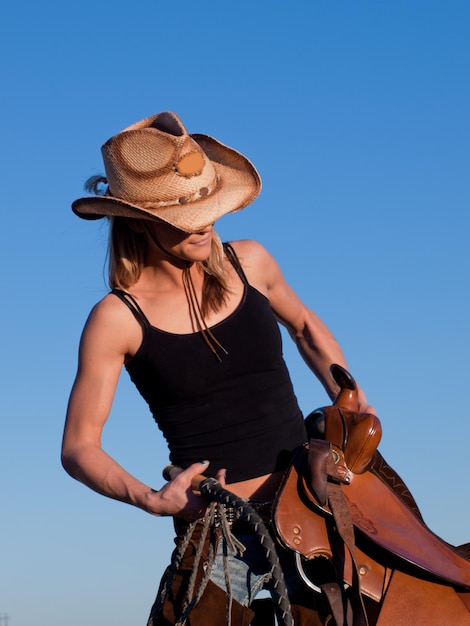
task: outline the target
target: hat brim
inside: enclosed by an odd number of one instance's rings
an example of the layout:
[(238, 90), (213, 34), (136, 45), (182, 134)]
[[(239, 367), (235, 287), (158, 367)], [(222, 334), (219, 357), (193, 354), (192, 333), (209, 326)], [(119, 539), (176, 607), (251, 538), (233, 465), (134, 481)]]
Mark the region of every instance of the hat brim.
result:
[(72, 209), (79, 217), (91, 220), (115, 216), (163, 221), (185, 232), (198, 232), (224, 215), (244, 208), (255, 200), (261, 189), (261, 180), (255, 168), (247, 158), (235, 150), (206, 135), (194, 134), (190, 136), (199, 144), (213, 164), (217, 177), (216, 189), (209, 196), (182, 204), (151, 208), (137, 205), (109, 195), (84, 197), (73, 202)]

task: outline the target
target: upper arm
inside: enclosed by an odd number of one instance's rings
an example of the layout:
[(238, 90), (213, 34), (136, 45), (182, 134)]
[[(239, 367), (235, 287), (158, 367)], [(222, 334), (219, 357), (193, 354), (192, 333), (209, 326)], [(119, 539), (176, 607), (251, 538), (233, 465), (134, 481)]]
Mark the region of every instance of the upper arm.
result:
[(302, 330), (309, 312), (307, 308), (287, 282), (278, 264), (272, 255), (260, 244), (254, 241), (239, 241), (232, 244), (239, 257), (250, 284), (256, 288), (268, 298), (271, 308), (280, 322), (288, 328), (290, 332), (296, 334)]
[(117, 300), (108, 296), (93, 309), (85, 325), (80, 342), (78, 369), (69, 400), (64, 435), (64, 449), (71, 449), (75, 446), (85, 443), (100, 444), (102, 430), (110, 412), (117, 384), (128, 348), (129, 338), (126, 328), (127, 313)]
[[(315, 312), (305, 305), (286, 281), (278, 264), (269, 252), (256, 242), (248, 241), (244, 242), (235, 242), (234, 247), (241, 261), (249, 282), (268, 298), (272, 309), (280, 322), (287, 327), (299, 350), (306, 362), (322, 383), (331, 398), (335, 398), (339, 388), (330, 375), (330, 365), (334, 363), (347, 367), (346, 361), (341, 348), (331, 331)], [(367, 403), (360, 389), (361, 406), (367, 407)]]

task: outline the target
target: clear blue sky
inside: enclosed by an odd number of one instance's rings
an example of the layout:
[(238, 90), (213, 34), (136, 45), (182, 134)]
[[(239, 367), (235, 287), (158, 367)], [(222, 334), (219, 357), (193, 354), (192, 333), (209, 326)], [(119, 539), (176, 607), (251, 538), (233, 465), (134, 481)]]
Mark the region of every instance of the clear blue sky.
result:
[[(469, 217), (470, 3), (466, 0), (240, 0), (236, 3), (85, 0), (76, 3), (19, 1), (3, 7), (0, 33), (2, 66), (1, 167), (2, 186), (0, 239), (4, 282), (2, 291), (0, 429), (0, 615), (9, 614), (11, 626), (145, 625), (159, 579), (172, 551), (171, 523), (96, 495), (64, 474), (58, 458), (66, 402), (75, 372), (78, 338), (91, 306), (107, 292), (104, 276), (106, 224), (81, 222), (69, 209), (88, 175), (103, 171), (99, 147), (106, 139), (134, 121), (168, 108), (179, 113), (190, 131), (210, 134), (245, 153), (257, 166), (265, 183), (261, 196), (249, 209), (221, 220), (218, 229), (224, 239), (251, 238), (261, 241), (277, 257), (290, 283), (331, 328), (345, 349), (352, 373), (365, 388), (383, 423), (382, 453), (408, 483), (430, 527), (453, 544), (469, 541), (470, 496), (467, 484), (469, 427)], [(104, 439), (105, 448), (141, 479), (159, 488), (168, 450), (145, 405), (124, 374)], [(301, 406), (306, 412), (327, 402), (326, 396), (286, 339), (285, 352)]]

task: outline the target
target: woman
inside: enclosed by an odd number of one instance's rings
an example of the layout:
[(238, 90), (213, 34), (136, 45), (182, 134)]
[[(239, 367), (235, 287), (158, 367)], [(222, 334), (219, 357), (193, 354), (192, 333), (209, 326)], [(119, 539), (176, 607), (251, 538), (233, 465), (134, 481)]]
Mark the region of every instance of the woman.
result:
[[(110, 216), (110, 291), (92, 310), (81, 337), (78, 371), (70, 397), (63, 439), (62, 460), (67, 472), (101, 494), (133, 505), (157, 516), (174, 516), (179, 543), (188, 521), (205, 517), (208, 501), (191, 489), (191, 479), (199, 473), (215, 477), (237, 496), (254, 501), (271, 501), (294, 450), (306, 440), (305, 426), (284, 364), (277, 319), (288, 328), (303, 357), (332, 399), (338, 391), (328, 371), (331, 363), (346, 364), (336, 339), (318, 317), (303, 304), (285, 281), (275, 259), (260, 245), (252, 241), (238, 241), (222, 247), (213, 225), (224, 214), (244, 208), (257, 197), (262, 184), (253, 165), (238, 152), (205, 135), (189, 135), (177, 115), (166, 111), (136, 123), (110, 139), (102, 148), (107, 179), (94, 178), (88, 188), (95, 193), (72, 204), (75, 214), (87, 219)], [(100, 442), (123, 364), (148, 404), (168, 443), (171, 462), (185, 470), (157, 490), (132, 476), (102, 449)], [(213, 577), (191, 617), (191, 624), (204, 623), (204, 610), (212, 610), (211, 624), (225, 624), (225, 602), (215, 615), (216, 597), (226, 595)], [(232, 625), (250, 623), (252, 590), (233, 598)], [(153, 624), (174, 624), (177, 609), (172, 604), (153, 617)], [(108, 183), (106, 194), (98, 194), (99, 182)], [(361, 391), (361, 409), (368, 410), (366, 399)]]

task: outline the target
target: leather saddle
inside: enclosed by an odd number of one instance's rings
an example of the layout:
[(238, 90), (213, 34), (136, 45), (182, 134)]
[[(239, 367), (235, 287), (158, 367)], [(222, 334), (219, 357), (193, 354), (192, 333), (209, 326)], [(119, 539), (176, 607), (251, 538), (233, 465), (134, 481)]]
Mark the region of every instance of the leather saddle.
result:
[[(392, 576), (399, 577), (397, 571), (408, 577), (440, 584), (462, 593), (461, 601), (468, 603), (470, 587), (470, 563), (464, 552), (445, 542), (427, 527), (410, 492), (401, 478), (386, 462), (377, 449), (382, 435), (381, 423), (375, 415), (358, 412), (357, 385), (349, 372), (337, 365), (332, 365), (331, 373), (341, 390), (332, 406), (316, 410), (305, 419), (310, 441), (297, 452), (277, 494), (273, 512), (273, 524), (281, 544), (296, 552), (299, 570), (304, 577), (309, 563), (318, 557), (326, 558), (332, 564), (338, 579), (348, 587), (357, 587), (361, 594), (383, 604)], [(421, 622), (411, 621), (405, 623), (416, 624)]]

